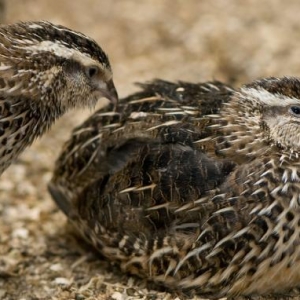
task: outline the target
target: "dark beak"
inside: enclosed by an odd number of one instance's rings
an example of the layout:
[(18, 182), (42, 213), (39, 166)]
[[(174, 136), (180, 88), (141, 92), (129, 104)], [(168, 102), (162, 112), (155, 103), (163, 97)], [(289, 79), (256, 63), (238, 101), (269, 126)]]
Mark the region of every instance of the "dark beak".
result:
[(104, 96), (109, 100), (115, 105), (118, 103), (118, 94), (113, 81), (112, 79), (107, 82), (107, 89), (104, 93)]

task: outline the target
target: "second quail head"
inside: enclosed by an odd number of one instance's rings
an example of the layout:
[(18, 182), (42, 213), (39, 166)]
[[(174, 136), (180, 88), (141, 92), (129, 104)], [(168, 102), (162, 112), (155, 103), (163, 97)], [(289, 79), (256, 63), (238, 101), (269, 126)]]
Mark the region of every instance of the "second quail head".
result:
[(83, 34), (64, 27), (47, 22), (24, 22), (11, 25), (0, 26), (0, 143), (1, 147), (0, 154), (0, 174), (6, 169), (14, 158), (37, 137), (44, 133), (58, 117), (70, 109), (77, 107), (93, 107), (100, 97), (106, 97), (116, 104), (118, 97), (112, 78), (112, 70), (107, 56), (96, 42)]

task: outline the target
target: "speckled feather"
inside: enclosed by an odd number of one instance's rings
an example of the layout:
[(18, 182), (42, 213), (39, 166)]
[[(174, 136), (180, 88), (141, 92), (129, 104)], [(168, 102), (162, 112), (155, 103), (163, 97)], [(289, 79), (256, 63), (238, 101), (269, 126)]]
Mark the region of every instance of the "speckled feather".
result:
[(142, 91), (122, 100), (116, 112), (98, 111), (74, 131), (57, 162), (49, 189), (55, 201), (68, 217), (80, 234), (110, 260), (119, 262), (124, 271), (144, 277), (173, 289), (180, 289), (186, 292), (191, 291), (208, 298), (244, 296), (291, 296), (297, 294), (300, 277), (299, 225), (300, 197), (299, 151), (300, 121), (299, 79), (286, 77), (259, 80), (236, 90), (218, 82), (194, 84), (186, 83), (172, 83), (159, 80), (141, 85)]
[(26, 22), (0, 26), (0, 142), (1, 146), (0, 153), (0, 174), (5, 170), (24, 148), (31, 144), (34, 139), (44, 133), (53, 123), (59, 117), (68, 110), (75, 107), (93, 107), (100, 96), (111, 96), (112, 101), (116, 99), (116, 93), (112, 81), (112, 73), (108, 58), (101, 48), (90, 38), (82, 34), (64, 27), (47, 22)]

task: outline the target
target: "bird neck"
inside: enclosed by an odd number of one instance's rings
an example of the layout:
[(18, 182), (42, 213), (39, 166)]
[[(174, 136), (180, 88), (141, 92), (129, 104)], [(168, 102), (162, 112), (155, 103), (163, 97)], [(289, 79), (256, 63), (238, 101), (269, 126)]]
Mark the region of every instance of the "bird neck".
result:
[(36, 138), (40, 136), (44, 133), (54, 124), (55, 120), (61, 116), (65, 111), (60, 108), (60, 106), (58, 106), (53, 103), (48, 103), (45, 105), (40, 105), (40, 103), (33, 102), (30, 106), (31, 106), (29, 111), (31, 122), (31, 130), (32, 134), (27, 136), (31, 136), (28, 140), (28, 144), (31, 144)]
[(253, 99), (246, 97), (246, 95), (241, 92), (236, 92), (232, 97), (229, 102), (225, 103), (222, 108), (218, 117), (213, 120), (213, 128), (217, 129), (216, 138), (216, 152), (237, 161), (249, 160), (249, 158), (261, 155), (269, 150), (266, 138), (263, 133), (261, 120), (259, 103)]

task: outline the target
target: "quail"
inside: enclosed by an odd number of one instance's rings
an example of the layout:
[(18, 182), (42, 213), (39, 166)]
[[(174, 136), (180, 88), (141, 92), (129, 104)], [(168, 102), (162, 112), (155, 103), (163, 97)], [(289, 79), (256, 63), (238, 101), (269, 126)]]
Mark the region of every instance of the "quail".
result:
[(222, 297), (284, 297), (297, 295), (300, 281), (300, 114), (300, 79), (292, 77), (260, 79), (236, 89), (216, 81), (196, 84), (183, 82), (174, 83), (161, 80), (156, 80), (142, 85), (140, 91), (122, 100), (116, 111), (99, 110), (73, 132), (56, 163), (53, 177), (49, 185), (50, 193), (60, 209), (64, 212), (77, 231), (110, 261), (118, 263), (125, 272), (140, 276), (168, 288), (195, 293), (203, 297), (214, 299)]
[(70, 109), (77, 107), (94, 107), (99, 97), (107, 97), (114, 103), (117, 99), (117, 93), (113, 83), (111, 67), (107, 56), (94, 40), (80, 33), (59, 25), (55, 25), (49, 22), (43, 21), (39, 22), (24, 22), (0, 26), (0, 163), (0, 175), (18, 155), (38, 137), (42, 135), (54, 122), (58, 118)]

